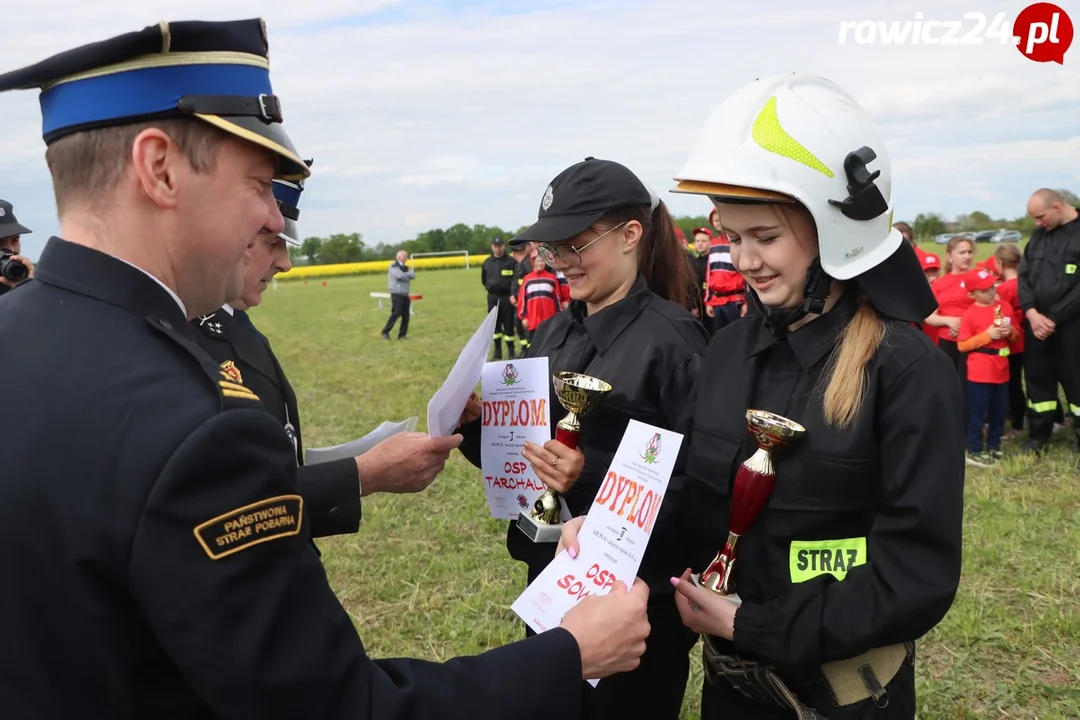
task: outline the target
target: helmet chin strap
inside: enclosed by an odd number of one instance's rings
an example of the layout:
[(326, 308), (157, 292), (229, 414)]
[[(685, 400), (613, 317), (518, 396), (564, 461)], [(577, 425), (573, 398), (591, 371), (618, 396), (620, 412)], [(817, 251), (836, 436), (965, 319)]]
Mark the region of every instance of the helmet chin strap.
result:
[(803, 292), (804, 300), (799, 306), (786, 310), (764, 306), (754, 290), (748, 287), (750, 297), (754, 299), (755, 304), (763, 313), (767, 327), (778, 337), (784, 335), (790, 326), (810, 314), (820, 314), (824, 313), (831, 286), (831, 280), (822, 268), (819, 257), (815, 257), (810, 266)]

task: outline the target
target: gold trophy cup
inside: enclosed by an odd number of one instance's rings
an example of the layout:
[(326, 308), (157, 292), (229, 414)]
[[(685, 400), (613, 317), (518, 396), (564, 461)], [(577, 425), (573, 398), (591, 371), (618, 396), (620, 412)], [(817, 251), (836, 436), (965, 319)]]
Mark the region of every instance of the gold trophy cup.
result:
[(692, 575), (692, 581), (697, 585), (738, 601), (732, 577), (732, 572), (736, 557), (738, 540), (749, 528), (768, 502), (776, 479), (771, 452), (778, 447), (789, 444), (802, 437), (806, 431), (800, 424), (771, 412), (750, 409), (746, 415), (746, 425), (759, 446), (753, 455), (741, 464), (736, 474), (729, 511), (729, 532), (725, 545), (703, 573)]
[[(573, 372), (559, 372), (552, 376), (553, 387), (561, 405), (569, 412), (557, 425), (555, 439), (572, 449), (577, 448), (581, 429), (580, 417), (595, 409), (612, 388), (609, 384), (593, 377)], [(560, 506), (559, 493), (548, 487), (535, 502), (530, 512), (519, 514), (517, 526), (531, 540), (538, 543), (557, 542), (561, 534)]]

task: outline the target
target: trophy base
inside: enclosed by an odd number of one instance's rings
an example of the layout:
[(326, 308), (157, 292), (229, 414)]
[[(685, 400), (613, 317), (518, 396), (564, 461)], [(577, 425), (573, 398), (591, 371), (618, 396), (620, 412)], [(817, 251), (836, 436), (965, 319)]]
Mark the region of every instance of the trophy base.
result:
[[(741, 606), (741, 599), (737, 593), (733, 593), (727, 595), (716, 593), (731, 602), (737, 606)], [(694, 585), (700, 588), (708, 589), (700, 583), (700, 573), (692, 573), (690, 578)]]
[(557, 543), (561, 537), (562, 523), (554, 524), (542, 523), (532, 517), (526, 513), (520, 513), (517, 522), (518, 529), (530, 539), (533, 543)]

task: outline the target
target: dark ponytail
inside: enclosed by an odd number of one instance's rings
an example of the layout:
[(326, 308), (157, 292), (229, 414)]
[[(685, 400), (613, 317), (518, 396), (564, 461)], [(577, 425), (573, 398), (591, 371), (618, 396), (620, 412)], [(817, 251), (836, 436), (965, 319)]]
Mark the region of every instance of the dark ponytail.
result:
[(650, 215), (648, 206), (631, 207), (609, 213), (600, 221), (611, 227), (630, 220), (637, 220), (643, 228), (643, 234), (638, 246), (638, 267), (651, 291), (663, 298), (689, 309), (697, 307), (699, 294), (696, 290), (696, 279), (687, 253), (682, 247), (674, 232), (674, 222), (664, 203), (660, 201), (657, 207)]

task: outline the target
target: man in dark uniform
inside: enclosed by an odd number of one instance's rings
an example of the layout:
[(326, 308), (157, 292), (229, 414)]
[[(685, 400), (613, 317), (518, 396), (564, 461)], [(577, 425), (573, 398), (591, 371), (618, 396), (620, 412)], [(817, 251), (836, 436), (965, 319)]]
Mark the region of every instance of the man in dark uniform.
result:
[(1055, 417), (1060, 417), (1059, 382), (1064, 388), (1069, 408), (1074, 420), (1074, 452), (1080, 452), (1080, 426), (1076, 426), (1076, 418), (1080, 413), (1080, 222), (1078, 210), (1068, 204), (1059, 192), (1044, 188), (1035, 192), (1029, 200), (1027, 209), (1037, 226), (1025, 248), (1019, 269), (1018, 286), (1019, 301), (1026, 315), (1024, 365), (1029, 411), (1029, 435), (1021, 449), (1034, 452), (1041, 452), (1052, 435)]
[(310, 540), (310, 515), (297, 491), (295, 450), (252, 390), (229, 375), (198, 346), (189, 321), (242, 294), (245, 258), (259, 234), (278, 235), (285, 225), (272, 193), (272, 179), (301, 180), (310, 173), (281, 127), (281, 105), (271, 89), (265, 27), (261, 20), (164, 23), (66, 52), (0, 77), (0, 90), (41, 88), (44, 135), (63, 237), (49, 239), (32, 282), (0, 299), (0, 365), (18, 381), (5, 389), (5, 403), (20, 410), (19, 422), (5, 428), (5, 450), (0, 482), (0, 615), (5, 622), (0, 647), (0, 706), (9, 717), (242, 718), (550, 718), (552, 696), (565, 717), (579, 717), (582, 680), (632, 668), (644, 648), (646, 587), (586, 599), (565, 616), (561, 626), (530, 640), (443, 664), (368, 658), (349, 616), (340, 605)]
[(514, 306), (510, 302), (513, 277), (517, 262), (505, 254), (505, 243), (502, 237), (495, 237), (491, 243), (492, 254), (484, 260), (481, 270), (482, 283), (487, 291), (488, 311), (498, 306), (497, 316), (493, 340), (494, 344), (493, 360), (502, 360), (502, 343), (505, 338), (509, 359), (515, 359), (514, 336)]
[(7, 293), (15, 287), (33, 276), (33, 263), (27, 258), (21, 255), (21, 235), (32, 233), (30, 229), (18, 222), (14, 214), (12, 203), (0, 199), (0, 295)]
[(525, 276), (532, 271), (531, 262), (532, 243), (527, 243), (520, 245), (511, 246), (511, 255), (515, 263), (511, 283), (510, 304), (514, 307), (513, 316), (514, 326), (517, 339), (517, 351), (523, 357), (529, 345), (528, 332), (518, 314), (520, 309), (517, 307), (518, 295)]
[(361, 496), (379, 492), (418, 492), (426, 488), (442, 470), (450, 452), (458, 444), (454, 438), (432, 438), (423, 433), (400, 433), (384, 441), (363, 455), (314, 465), (304, 465), (302, 436), (295, 393), (267, 338), (256, 329), (247, 311), (261, 303), (263, 293), (275, 274), (291, 269), (287, 244), (299, 246), (298, 203), (304, 183), (274, 180), (274, 194), (284, 219), (284, 230), (277, 235), (261, 234), (250, 250), (251, 258), (245, 269), (243, 294), (214, 313), (204, 315), (192, 321), (199, 344), (235, 382), (244, 384), (258, 395), (263, 405), (279, 422), (293, 446), (300, 491), (308, 510), (312, 538), (357, 532), (361, 518)]
[[(705, 227), (693, 228), (694, 246), (691, 262), (694, 272), (698, 297), (698, 304), (703, 310), (708, 288), (707, 282), (708, 278), (709, 252), (713, 239), (713, 235), (710, 229)], [(705, 324), (702, 313), (698, 312), (694, 314)]]

